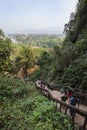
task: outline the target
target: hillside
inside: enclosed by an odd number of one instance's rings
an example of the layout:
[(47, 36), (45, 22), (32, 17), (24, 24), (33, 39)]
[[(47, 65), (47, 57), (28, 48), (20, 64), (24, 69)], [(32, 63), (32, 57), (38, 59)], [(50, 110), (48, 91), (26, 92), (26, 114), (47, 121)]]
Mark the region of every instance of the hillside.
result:
[[(35, 83), (38, 79), (51, 84), (56, 84), (56, 89), (61, 88), (69, 84), (71, 88), (73, 88), (76, 92), (87, 93), (87, 0), (78, 0), (77, 8), (74, 13), (73, 11), (70, 16), (69, 22), (65, 24), (64, 33), (65, 37), (58, 37), (58, 35), (24, 35), (15, 34), (11, 36), (16, 42), (13, 41), (9, 38), (5, 36), (3, 31), (4, 30), (0, 29), (0, 129), (3, 130), (72, 130), (71, 124), (66, 115), (62, 114), (59, 110), (55, 112), (55, 104), (44, 97), (40, 93), (36, 88)], [(86, 105), (87, 101), (86, 98), (81, 98), (81, 103)]]
[[(18, 44), (13, 44), (10, 39), (6, 38), (5, 37), (3, 31), (1, 31), (1, 39), (0, 43), (1, 49), (0, 47), (1, 60), (0, 64), (1, 68), (0, 67), (2, 74), (6, 71), (10, 73), (12, 73), (16, 75), (20, 69), (21, 67), (23, 72), (23, 77), (25, 78), (28, 76), (27, 69), (34, 67), (34, 65), (38, 65), (38, 69), (29, 78), (35, 80), (33, 79), (41, 78), (42, 80), (46, 80), (50, 82), (53, 82), (57, 84), (65, 85), (69, 83), (72, 85), (70, 86), (74, 88), (78, 91), (87, 91), (87, 73), (86, 69), (87, 65), (87, 32), (87, 20), (86, 8), (87, 2), (86, 0), (80, 0), (77, 5), (77, 9), (75, 12), (71, 13), (70, 20), (65, 26), (64, 32), (66, 36), (64, 41), (60, 40), (57, 35), (49, 35), (51, 36), (45, 35), (15, 35), (19, 41), (23, 41), (27, 43), (29, 42), (29, 44), (22, 44), (24, 43)], [(36, 47), (31, 47), (31, 44), (35, 46)], [(46, 49), (47, 47), (51, 48), (53, 49)], [(42, 48), (46, 48), (44, 49), (40, 49)]]
[(53, 82), (57, 84), (64, 85), (70, 83), (71, 87), (78, 91), (87, 92), (87, 59), (87, 20), (87, 1), (85, 0), (80, 0), (77, 5), (77, 9), (75, 12), (71, 13), (70, 20), (65, 26), (64, 32), (66, 35), (65, 39), (61, 45), (62, 46), (58, 46), (54, 47), (54, 49), (53, 53), (45, 54), (43, 54), (38, 63), (40, 67), (36, 74), (32, 75), (33, 79), (36, 75), (36, 77), (39, 77), (50, 82)]

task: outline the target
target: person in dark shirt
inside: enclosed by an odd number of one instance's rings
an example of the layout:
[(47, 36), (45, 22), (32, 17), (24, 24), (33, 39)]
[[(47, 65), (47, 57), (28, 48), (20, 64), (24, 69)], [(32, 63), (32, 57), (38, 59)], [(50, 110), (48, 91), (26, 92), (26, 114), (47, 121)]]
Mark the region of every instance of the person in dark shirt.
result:
[(80, 100), (79, 96), (78, 95), (76, 98), (76, 103), (78, 106), (79, 108)]
[(67, 94), (67, 90), (65, 88), (64, 93), (64, 94), (61, 98), (62, 101), (66, 102), (67, 98), (68, 100)]
[[(70, 104), (71, 105), (76, 106), (77, 101), (76, 100), (76, 96), (74, 95), (72, 95), (69, 100)], [(70, 115), (73, 116), (75, 115), (75, 113), (71, 108), (70, 110)]]
[[(80, 101), (79, 97), (75, 96), (77, 95), (72, 95), (69, 100), (69, 101), (71, 105), (76, 106), (77, 103), (79, 108), (79, 105)], [(71, 108), (70, 113), (70, 115), (73, 116), (75, 115), (75, 113)]]

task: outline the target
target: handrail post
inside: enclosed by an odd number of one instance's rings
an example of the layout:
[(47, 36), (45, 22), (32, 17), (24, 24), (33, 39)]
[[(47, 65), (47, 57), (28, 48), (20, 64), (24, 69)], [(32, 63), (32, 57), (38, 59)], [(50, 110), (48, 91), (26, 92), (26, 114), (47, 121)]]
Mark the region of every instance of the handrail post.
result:
[(75, 113), (72, 118), (73, 124), (74, 124)]
[(65, 110), (65, 116), (67, 113), (67, 106)]
[(48, 92), (48, 98), (50, 101), (50, 96)]
[(60, 112), (61, 110), (61, 103), (60, 105)]
[(56, 110), (57, 108), (57, 101), (56, 103)]

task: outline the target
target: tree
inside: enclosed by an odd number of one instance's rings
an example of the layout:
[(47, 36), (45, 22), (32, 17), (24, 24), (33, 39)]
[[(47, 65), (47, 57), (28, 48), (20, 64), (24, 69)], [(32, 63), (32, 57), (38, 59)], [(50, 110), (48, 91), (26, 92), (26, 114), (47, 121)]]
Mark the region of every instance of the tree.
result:
[(0, 69), (1, 73), (3, 71), (9, 71), (10, 70), (9, 66), (10, 60), (11, 46), (11, 40), (5, 37), (3, 32), (0, 28)]
[(75, 19), (75, 13), (73, 11), (70, 16), (70, 19), (67, 25), (66, 23), (64, 26), (64, 33), (67, 34), (74, 29)]
[(3, 33), (2, 29), (0, 29), (0, 38), (4, 37), (4, 31)]
[(68, 39), (73, 43), (75, 43), (78, 39), (79, 35), (81, 34), (83, 30), (87, 29), (87, 0), (79, 0), (77, 5), (77, 9), (75, 13), (71, 13), (70, 19), (68, 23), (69, 24), (65, 24), (64, 31), (67, 35), (66, 39), (68, 36)]
[(49, 63), (50, 61), (50, 54), (48, 52), (44, 51), (41, 56), (39, 60), (38, 61), (38, 65), (41, 67)]
[(27, 71), (28, 67), (31, 67), (34, 63), (34, 56), (33, 52), (30, 47), (26, 46), (23, 46), (23, 47), (20, 52), (20, 63), (22, 66), (22, 67), (24, 74), (25, 79), (27, 76)]

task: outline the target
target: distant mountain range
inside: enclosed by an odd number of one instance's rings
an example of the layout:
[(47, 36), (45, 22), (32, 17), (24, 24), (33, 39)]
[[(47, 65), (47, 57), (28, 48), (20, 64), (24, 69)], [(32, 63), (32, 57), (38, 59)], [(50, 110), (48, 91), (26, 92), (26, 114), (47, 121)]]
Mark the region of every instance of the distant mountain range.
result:
[(50, 35), (51, 34), (55, 34), (60, 35), (61, 34), (62, 36), (63, 32), (63, 27), (58, 26), (60, 27), (56, 26), (52, 26), (54, 27), (49, 27), (42, 29), (28, 29), (28, 28), (24, 30), (20, 30), (16, 32), (12, 33), (9, 34), (49, 34)]
[(60, 35), (58, 34), (63, 34), (63, 31), (60, 31), (56, 28), (50, 28), (46, 29), (43, 29), (39, 30), (41, 29), (37, 30), (31, 30), (27, 31), (29, 35), (30, 34), (55, 34)]

